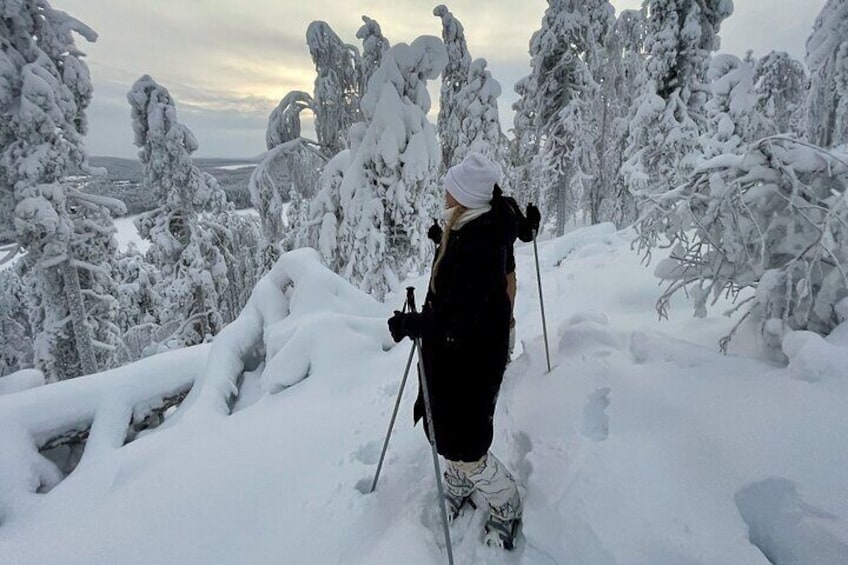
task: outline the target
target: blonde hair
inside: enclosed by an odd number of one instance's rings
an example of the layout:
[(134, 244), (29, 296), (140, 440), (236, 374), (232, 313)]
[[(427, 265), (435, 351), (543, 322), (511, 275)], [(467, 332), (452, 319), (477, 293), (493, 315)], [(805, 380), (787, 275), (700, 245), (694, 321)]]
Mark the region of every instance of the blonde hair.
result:
[(461, 215), (469, 209), (459, 204), (453, 208), (453, 211), (447, 221), (443, 231), (438, 253), (433, 266), (429, 286), (430, 290), (435, 294), (435, 280), (441, 263), (445, 255), (451, 231)]

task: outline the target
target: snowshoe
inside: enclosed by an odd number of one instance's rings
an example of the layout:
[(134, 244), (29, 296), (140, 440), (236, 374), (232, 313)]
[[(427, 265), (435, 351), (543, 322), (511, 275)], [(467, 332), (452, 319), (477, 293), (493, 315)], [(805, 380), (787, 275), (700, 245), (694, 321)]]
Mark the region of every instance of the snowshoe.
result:
[(485, 525), (483, 540), (486, 545), (498, 547), (506, 550), (510, 550), (514, 549), (520, 526), (520, 518), (508, 520), (504, 520), (492, 515), (490, 515)]
[(455, 519), (461, 515), (466, 505), (470, 506), (474, 509), (478, 508), (472, 499), (470, 494), (466, 496), (462, 497), (455, 496), (449, 493), (445, 493), (447, 515), (449, 523), (453, 523)]

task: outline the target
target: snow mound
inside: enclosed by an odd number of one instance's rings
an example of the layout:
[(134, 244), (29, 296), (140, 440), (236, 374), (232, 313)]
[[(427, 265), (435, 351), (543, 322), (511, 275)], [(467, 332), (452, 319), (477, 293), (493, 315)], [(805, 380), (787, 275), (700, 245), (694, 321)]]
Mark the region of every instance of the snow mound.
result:
[(35, 369), (24, 369), (0, 378), (0, 395), (10, 394), (42, 386), (45, 382), (45, 378), (42, 372)]
[(595, 312), (588, 312), (575, 315), (558, 329), (559, 343), (558, 347), (560, 352), (566, 355), (591, 354), (600, 355), (606, 355), (612, 350), (619, 350), (624, 348), (625, 342), (617, 333), (610, 328), (608, 319), (603, 313)]
[[(848, 379), (848, 348), (833, 343), (840, 339), (835, 335), (833, 340), (827, 340), (812, 332), (804, 331), (789, 332), (784, 338), (782, 348), (784, 353), (790, 359), (788, 369), (792, 377), (799, 380), (813, 382), (832, 379)], [(840, 336), (845, 331), (840, 330)]]

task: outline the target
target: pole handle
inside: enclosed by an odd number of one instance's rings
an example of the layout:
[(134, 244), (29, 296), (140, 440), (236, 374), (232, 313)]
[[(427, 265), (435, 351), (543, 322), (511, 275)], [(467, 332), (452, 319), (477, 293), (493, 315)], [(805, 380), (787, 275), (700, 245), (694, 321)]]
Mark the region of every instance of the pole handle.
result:
[(416, 287), (410, 286), (406, 288), (407, 295), (406, 296), (406, 303), (409, 307), (409, 312), (415, 312), (416, 310), (415, 296), (414, 292)]

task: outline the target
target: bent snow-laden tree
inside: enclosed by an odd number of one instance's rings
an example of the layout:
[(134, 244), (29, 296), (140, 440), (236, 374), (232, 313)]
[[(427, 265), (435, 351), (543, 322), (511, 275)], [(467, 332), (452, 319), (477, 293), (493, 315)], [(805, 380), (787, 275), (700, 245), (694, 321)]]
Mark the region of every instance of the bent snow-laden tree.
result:
[(359, 108), (360, 88), (360, 56), (357, 48), (353, 45), (345, 44), (326, 22), (316, 21), (309, 25), (306, 35), (309, 51), (315, 65), (317, 74), (314, 86), (315, 129), (318, 141), (327, 156), (332, 156), (344, 149), (349, 127), (360, 119)]
[(807, 66), (810, 72), (811, 82), (807, 102), (807, 138), (811, 143), (824, 147), (836, 146), (848, 142), (848, 0), (828, 0), (815, 23), (814, 30), (807, 43)]
[(163, 345), (168, 349), (201, 343), (220, 331), (225, 321), (221, 311), (223, 295), (229, 285), (227, 264), (223, 247), (233, 247), (221, 241), (227, 234), (226, 227), (221, 225), (215, 216), (228, 210), (225, 194), (211, 175), (201, 172), (192, 162), (191, 155), (198, 147), (195, 137), (178, 119), (174, 102), (168, 91), (148, 76), (143, 76), (133, 86), (128, 96), (132, 111), (133, 127), (147, 186), (159, 196), (160, 207), (137, 217), (136, 222), (140, 235), (151, 242), (146, 258), (159, 269), (161, 279), (158, 294), (162, 298), (157, 317), (160, 324), (169, 328), (170, 336)]
[[(326, 159), (318, 143), (301, 135), (301, 113), (306, 110), (315, 111), (314, 100), (307, 92), (293, 91), (288, 93), (270, 115), (266, 135), (266, 144), (268, 151), (254, 170), (249, 181), (249, 190), (254, 208), (258, 211), (265, 243), (263, 247), (263, 272), (270, 268), (279, 256), (280, 251), (279, 244), (288, 249), (294, 246), (285, 218), (296, 225), (302, 203), (311, 199), (316, 189), (321, 167)], [(284, 209), (287, 202), (290, 210), (287, 216)]]
[(458, 146), (466, 109), (460, 104), (460, 91), (468, 84), (472, 58), (468, 49), (463, 27), (445, 5), (438, 5), (432, 13), (442, 21), (442, 38), (447, 52), (448, 60), (442, 75), (437, 125), (442, 151), (442, 169), (446, 169), (460, 162), (462, 158), (455, 155)]
[(87, 159), (82, 140), (87, 128), (86, 110), (93, 94), (88, 69), (74, 43), (74, 33), (92, 42), (98, 37), (92, 29), (42, 0), (0, 1), (2, 49), (0, 53), (0, 233), (0, 248), (10, 258), (20, 251), (26, 253), (18, 264), (27, 292), (27, 308), (34, 337), (34, 363), (51, 381), (73, 377), (109, 366), (118, 341), (118, 331), (113, 321), (116, 308), (111, 270), (116, 252), (112, 214), (124, 211), (120, 202), (85, 194), (67, 182), (67, 176), (87, 170)]
[[(776, 358), (781, 358), (781, 340), (787, 330), (809, 330), (825, 335), (848, 317), (848, 218), (848, 154), (829, 151), (788, 138), (774, 137), (761, 140), (749, 153), (718, 156), (699, 167), (688, 182), (673, 191), (653, 198), (653, 210), (639, 224), (641, 243), (648, 254), (661, 239), (667, 240), (672, 250), (670, 258), (657, 265), (656, 275), (670, 282), (657, 307), (664, 316), (672, 296), (683, 289), (693, 298), (696, 316), (705, 316), (708, 302), (726, 293), (736, 298), (744, 288), (754, 292), (739, 303), (737, 309), (746, 309), (742, 321), (749, 319), (759, 325), (766, 348)], [(736, 329), (720, 343), (725, 350)]]
[(352, 127), (351, 137), (360, 140), (339, 185), (339, 199), (344, 218), (338, 227), (336, 252), (345, 262), (343, 276), (380, 299), (390, 289), (397, 289), (408, 273), (425, 269), (429, 250), (425, 234), (439, 204), (435, 186), (440, 162), (440, 153), (434, 126), (426, 119), (431, 104), (425, 81), (438, 77), (446, 63), (447, 57), (443, 43), (437, 37), (422, 36), (409, 45), (401, 43), (391, 48), (385, 55), (380, 68), (372, 77), (361, 105), (365, 121)]

